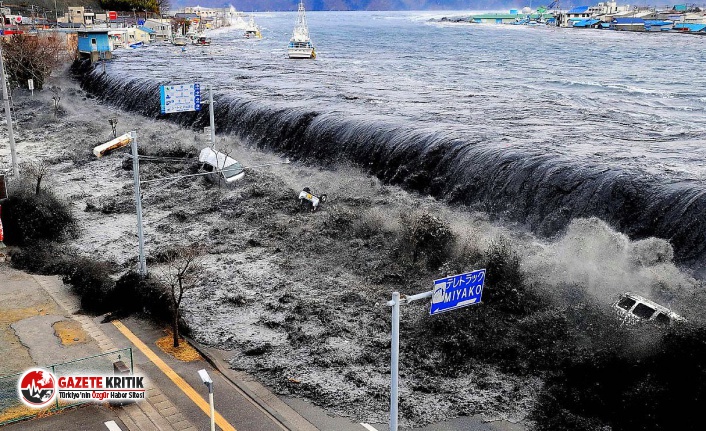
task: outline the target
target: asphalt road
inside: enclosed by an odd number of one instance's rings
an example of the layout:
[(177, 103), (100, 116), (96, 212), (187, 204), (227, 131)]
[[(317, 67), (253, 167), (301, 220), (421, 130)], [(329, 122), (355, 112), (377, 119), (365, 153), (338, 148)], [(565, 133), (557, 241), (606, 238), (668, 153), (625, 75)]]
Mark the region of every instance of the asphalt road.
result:
[[(128, 319), (122, 322), (169, 366), (201, 395), (204, 400), (208, 403), (208, 391), (198, 375), (198, 370), (205, 368), (214, 382), (214, 400), (215, 410), (221, 414), (226, 420), (238, 430), (257, 431), (287, 431), (279, 423), (248, 398), (242, 395), (233, 384), (227, 380), (204, 360), (189, 362), (183, 362), (175, 359), (162, 351), (154, 345), (154, 340), (164, 336), (164, 332), (145, 322), (135, 319)], [(210, 418), (155, 365), (138, 349), (133, 349), (133, 356), (135, 363), (149, 378), (196, 427), (200, 429), (207, 429), (210, 425)], [(117, 329), (109, 324), (104, 324), (100, 327), (111, 338), (116, 341), (124, 339)], [(126, 339), (125, 346), (129, 345)]]

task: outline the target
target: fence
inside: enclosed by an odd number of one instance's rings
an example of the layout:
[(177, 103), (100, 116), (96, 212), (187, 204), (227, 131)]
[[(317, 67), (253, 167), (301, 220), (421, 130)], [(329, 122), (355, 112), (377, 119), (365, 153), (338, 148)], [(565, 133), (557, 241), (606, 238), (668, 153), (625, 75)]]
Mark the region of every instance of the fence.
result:
[[(86, 402), (86, 400), (59, 400), (58, 395), (50, 408), (42, 409), (33, 409), (25, 406), (20, 400), (18, 394), (18, 380), (23, 373), (11, 374), (13, 375), (0, 376), (0, 426), (13, 422), (36, 416), (43, 415)], [(132, 349), (127, 348), (63, 363), (42, 367), (52, 372), (55, 377), (85, 374), (94, 375), (112, 375), (114, 371), (114, 363), (120, 361), (129, 366), (131, 375), (134, 371)]]

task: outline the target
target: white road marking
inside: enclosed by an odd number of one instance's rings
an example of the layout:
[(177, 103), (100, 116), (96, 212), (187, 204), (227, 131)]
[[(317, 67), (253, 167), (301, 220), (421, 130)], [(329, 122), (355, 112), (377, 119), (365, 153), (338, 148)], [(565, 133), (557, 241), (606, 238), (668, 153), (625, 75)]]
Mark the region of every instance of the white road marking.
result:
[(377, 429), (370, 425), (366, 423), (360, 423), (360, 425), (361, 425), (369, 431), (378, 431)]
[(105, 424), (109, 431), (122, 431), (122, 430), (116, 422), (111, 420), (104, 423)]

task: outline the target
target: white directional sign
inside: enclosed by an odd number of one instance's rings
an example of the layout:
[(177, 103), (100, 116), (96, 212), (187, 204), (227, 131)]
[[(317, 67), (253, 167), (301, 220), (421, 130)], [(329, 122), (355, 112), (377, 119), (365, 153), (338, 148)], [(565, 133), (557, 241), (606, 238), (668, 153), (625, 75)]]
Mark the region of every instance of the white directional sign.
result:
[(201, 110), (201, 95), (199, 82), (192, 84), (160, 86), (161, 114), (180, 112), (197, 111)]
[(485, 279), (485, 268), (471, 272), (452, 276), (440, 279), (434, 281), (434, 288), (432, 292), (432, 302), (430, 310), (430, 316), (481, 302), (482, 293)]

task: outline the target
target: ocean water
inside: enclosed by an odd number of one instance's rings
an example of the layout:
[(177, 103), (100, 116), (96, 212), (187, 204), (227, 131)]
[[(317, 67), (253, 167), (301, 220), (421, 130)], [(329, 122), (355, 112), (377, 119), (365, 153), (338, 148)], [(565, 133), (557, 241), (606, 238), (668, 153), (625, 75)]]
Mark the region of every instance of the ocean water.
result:
[[(315, 61), (287, 59), (286, 48), (295, 20), (295, 13), (254, 14), (264, 36), (262, 40), (244, 40), (241, 30), (221, 29), (211, 32), (212, 46), (180, 48), (160, 43), (136, 50), (117, 50), (104, 75), (99, 68), (80, 77), (85, 88), (122, 107), (159, 117), (158, 85), (197, 82), (215, 86), (217, 131), (237, 134), (253, 144), (324, 164), (347, 158), (387, 182), (521, 222), (540, 235), (554, 236), (576, 217), (597, 216), (634, 238), (653, 236), (669, 239), (679, 260), (699, 270), (706, 247), (704, 235), (706, 131), (706, 77), (699, 67), (706, 59), (702, 38), (678, 34), (655, 34), (535, 27), (431, 23), (428, 19), (457, 13), (311, 12), (306, 16), (318, 57)], [(204, 113), (171, 115), (171, 119), (201, 128), (208, 119)]]

